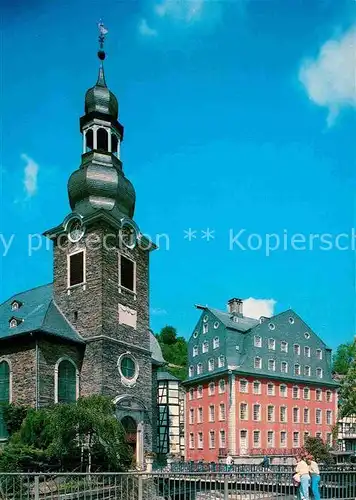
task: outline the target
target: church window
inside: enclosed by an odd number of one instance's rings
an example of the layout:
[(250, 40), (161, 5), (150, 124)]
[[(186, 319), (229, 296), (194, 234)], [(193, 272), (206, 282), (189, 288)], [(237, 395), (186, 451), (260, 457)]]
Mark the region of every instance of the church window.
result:
[(120, 371), (122, 376), (127, 379), (130, 380), (136, 377), (137, 373), (137, 367), (136, 363), (132, 357), (128, 355), (124, 355), (121, 359), (120, 364)]
[(18, 323), (18, 321), (14, 318), (10, 320), (10, 325), (9, 323), (10, 328), (14, 328), (17, 327)]
[(310, 333), (309, 332), (305, 332), (304, 335), (305, 338), (308, 339), (310, 338)]
[(120, 268), (119, 279), (119, 285), (124, 288), (133, 292), (137, 291), (136, 290), (135, 281), (135, 262), (132, 260), (120, 254), (119, 255), (119, 259), (120, 263), (119, 268)]
[(0, 439), (3, 438), (3, 439), (8, 437), (8, 434), (4, 418), (3, 411), (3, 405), (10, 403), (10, 369), (9, 365), (7, 361), (4, 360), (0, 362)]
[(90, 129), (86, 132), (85, 137), (85, 147), (86, 145), (85, 151), (88, 152), (92, 150), (93, 148), (93, 131), (94, 130)]
[(213, 325), (214, 329), (217, 329), (219, 326), (219, 322), (217, 321), (213, 323), (215, 324)]
[(81, 284), (85, 282), (85, 266), (84, 251), (80, 251), (69, 255), (69, 281), (68, 285), (71, 287)]
[(116, 155), (118, 151), (118, 139), (116, 135), (114, 134), (112, 134), (111, 137), (111, 147), (112, 153)]
[(77, 397), (77, 371), (74, 363), (68, 360), (64, 359), (59, 364), (57, 368), (58, 372), (57, 373), (58, 380), (57, 381), (57, 398), (56, 402), (61, 403), (71, 403), (76, 401)]
[(294, 318), (293, 317), (289, 317), (289, 322), (290, 324), (294, 324)]
[(11, 310), (14, 311), (19, 309), (21, 304), (19, 302), (15, 301), (13, 301), (11, 305)]
[(270, 330), (274, 330), (275, 329), (275, 325), (273, 323), (269, 323), (268, 327), (269, 327)]

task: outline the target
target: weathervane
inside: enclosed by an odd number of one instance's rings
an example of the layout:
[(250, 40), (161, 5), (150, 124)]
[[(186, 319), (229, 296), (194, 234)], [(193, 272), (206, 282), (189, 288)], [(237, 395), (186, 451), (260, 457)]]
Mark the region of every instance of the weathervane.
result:
[(99, 43), (99, 45), (100, 49), (98, 53), (100, 59), (103, 60), (105, 57), (105, 53), (103, 49), (104, 48), (105, 36), (108, 32), (103, 23), (101, 19), (98, 24), (99, 34), (99, 39), (98, 37)]

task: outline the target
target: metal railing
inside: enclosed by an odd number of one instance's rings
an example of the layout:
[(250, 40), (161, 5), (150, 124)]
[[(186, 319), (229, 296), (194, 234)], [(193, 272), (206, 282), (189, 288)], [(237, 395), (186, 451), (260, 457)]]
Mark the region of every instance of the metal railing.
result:
[[(293, 500), (296, 494), (296, 489), (292, 482), (291, 472), (260, 471), (258, 472), (240, 472), (192, 473), (180, 474), (171, 472), (159, 473), (102, 473), (84, 474), (80, 473), (72, 474), (34, 474), (0, 473), (0, 500), (255, 500), (270, 499)], [(321, 473), (320, 491), (322, 499), (354, 500), (356, 496), (356, 471), (329, 471)]]
[[(244, 472), (248, 473), (271, 472), (276, 474), (281, 472), (292, 474), (296, 465), (284, 464), (279, 464), (273, 465), (271, 464), (265, 467), (260, 464), (238, 464), (226, 465), (225, 463), (211, 462), (210, 463), (204, 462), (196, 462), (192, 461), (190, 462), (175, 462), (170, 465), (170, 471), (176, 473), (195, 473), (199, 472), (208, 473), (208, 472), (219, 473), (225, 472), (240, 473)], [(331, 465), (320, 465), (320, 469), (323, 473), (334, 472), (348, 471), (356, 473), (356, 464), (340, 464), (338, 465), (335, 464)]]

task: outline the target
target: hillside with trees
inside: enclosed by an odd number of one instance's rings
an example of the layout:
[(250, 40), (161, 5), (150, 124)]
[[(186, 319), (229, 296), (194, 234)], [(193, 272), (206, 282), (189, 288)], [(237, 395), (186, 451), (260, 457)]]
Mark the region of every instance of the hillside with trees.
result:
[(158, 341), (162, 350), (163, 356), (168, 364), (167, 369), (169, 372), (181, 380), (187, 379), (187, 365), (188, 359), (187, 342), (183, 337), (177, 336), (177, 330), (173, 327), (168, 325), (161, 329), (160, 333), (155, 335)]

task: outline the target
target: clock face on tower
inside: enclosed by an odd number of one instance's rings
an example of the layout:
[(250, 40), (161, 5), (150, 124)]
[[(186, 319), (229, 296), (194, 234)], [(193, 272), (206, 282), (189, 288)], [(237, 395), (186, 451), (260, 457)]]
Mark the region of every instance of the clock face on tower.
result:
[(127, 220), (123, 220), (121, 228), (119, 232), (119, 242), (120, 246), (122, 245), (130, 249), (132, 249), (136, 246), (138, 237), (138, 231), (136, 225), (134, 225), (131, 221)]
[(66, 230), (68, 235), (68, 239), (73, 243), (75, 243), (79, 241), (83, 236), (85, 232), (85, 229), (80, 218), (78, 217), (73, 217), (73, 218), (69, 220), (66, 226)]

